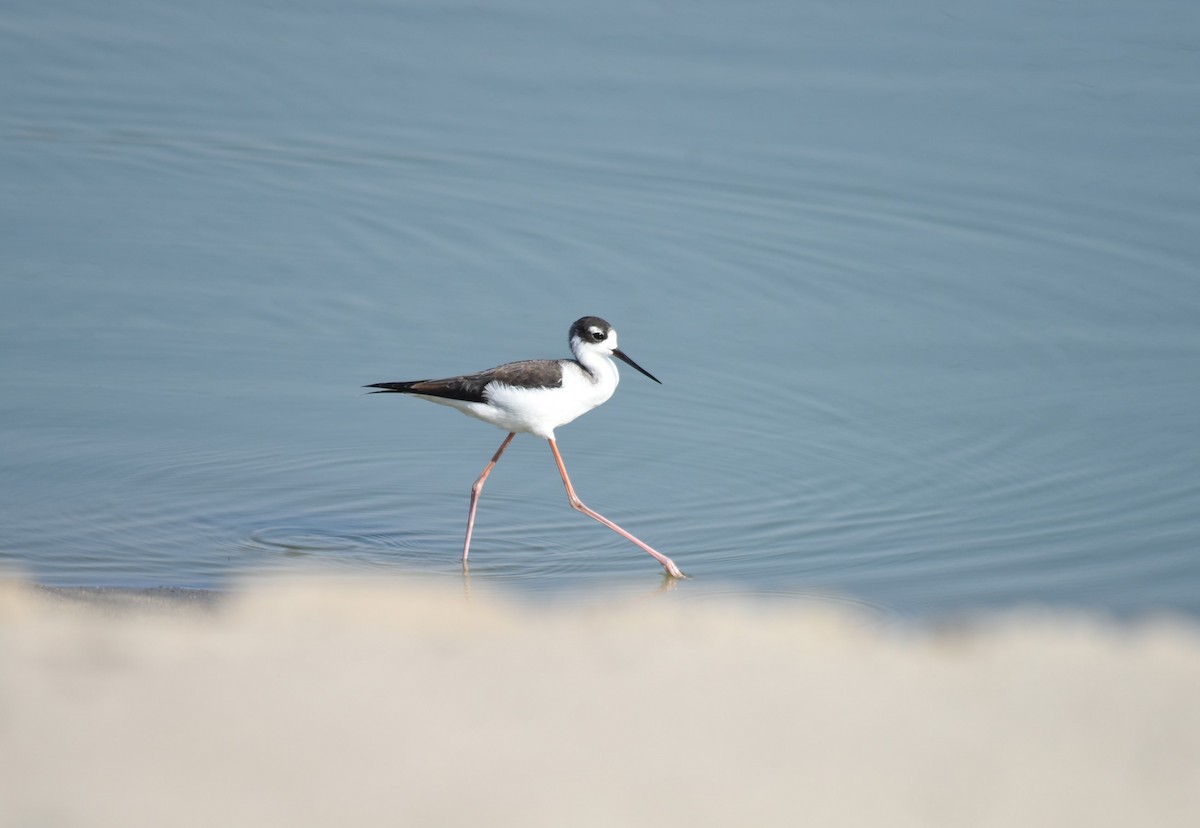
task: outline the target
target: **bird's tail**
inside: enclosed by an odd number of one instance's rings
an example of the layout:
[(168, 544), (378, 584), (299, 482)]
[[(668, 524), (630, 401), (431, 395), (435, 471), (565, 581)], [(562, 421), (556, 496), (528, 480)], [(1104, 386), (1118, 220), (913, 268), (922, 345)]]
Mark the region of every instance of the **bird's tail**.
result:
[(367, 388), (381, 389), (369, 393), (410, 393), (412, 388), (417, 382), (386, 382), (367, 385), (362, 387)]

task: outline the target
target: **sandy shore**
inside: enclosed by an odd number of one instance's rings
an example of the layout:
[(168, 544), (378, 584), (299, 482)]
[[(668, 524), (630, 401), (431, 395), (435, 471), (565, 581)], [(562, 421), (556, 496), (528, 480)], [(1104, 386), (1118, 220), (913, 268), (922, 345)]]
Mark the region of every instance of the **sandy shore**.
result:
[(649, 601), (603, 609), (531, 608), (457, 593), (309, 582), (263, 586), (218, 602), (203, 593), (173, 595), (77, 594), (0, 583), (0, 824), (7, 826), (303, 826), (351, 825), (658, 826), (1192, 826), (1200, 823), (1200, 629), (1169, 620), (1125, 627), (1085, 618), (1019, 616), (966, 630), (889, 630), (847, 611)]

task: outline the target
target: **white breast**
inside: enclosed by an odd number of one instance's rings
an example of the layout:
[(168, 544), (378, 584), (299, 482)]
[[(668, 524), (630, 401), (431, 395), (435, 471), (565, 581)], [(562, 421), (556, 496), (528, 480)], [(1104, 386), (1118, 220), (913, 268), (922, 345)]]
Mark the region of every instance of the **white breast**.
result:
[(525, 432), (547, 439), (554, 439), (554, 429), (571, 421), (607, 401), (615, 391), (619, 378), (616, 367), (610, 359), (594, 360), (593, 368), (597, 376), (593, 377), (573, 361), (565, 360), (561, 363), (563, 372), (561, 386), (556, 388), (524, 388), (496, 383), (489, 385), (485, 393), (488, 399), (488, 404), (474, 403), (463, 411), (508, 431)]

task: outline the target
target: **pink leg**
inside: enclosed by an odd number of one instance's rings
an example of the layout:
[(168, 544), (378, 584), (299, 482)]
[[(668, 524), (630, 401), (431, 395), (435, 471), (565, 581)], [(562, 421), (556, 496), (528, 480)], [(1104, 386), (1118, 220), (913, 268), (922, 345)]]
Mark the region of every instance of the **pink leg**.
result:
[(667, 574), (675, 578), (682, 578), (686, 577), (671, 559), (655, 550), (631, 534), (588, 507), (579, 499), (574, 490), (554, 438), (548, 441), (565, 486), (569, 502), (571, 506), (606, 526), (641, 548), (655, 558), (664, 568)]
[(468, 557), (478, 499), (487, 478), (501, 456), (515, 436), (515, 432), (509, 433), (475, 482), (472, 486), (468, 520), (462, 558), (463, 569), (467, 568)]

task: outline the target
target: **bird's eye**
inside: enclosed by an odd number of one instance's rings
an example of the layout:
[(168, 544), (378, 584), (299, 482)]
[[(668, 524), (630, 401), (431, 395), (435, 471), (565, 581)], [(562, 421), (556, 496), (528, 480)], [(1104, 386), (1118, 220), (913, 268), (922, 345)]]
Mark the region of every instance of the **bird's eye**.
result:
[(597, 342), (603, 341), (606, 337), (606, 332), (599, 330), (592, 330), (591, 335), (592, 339)]

